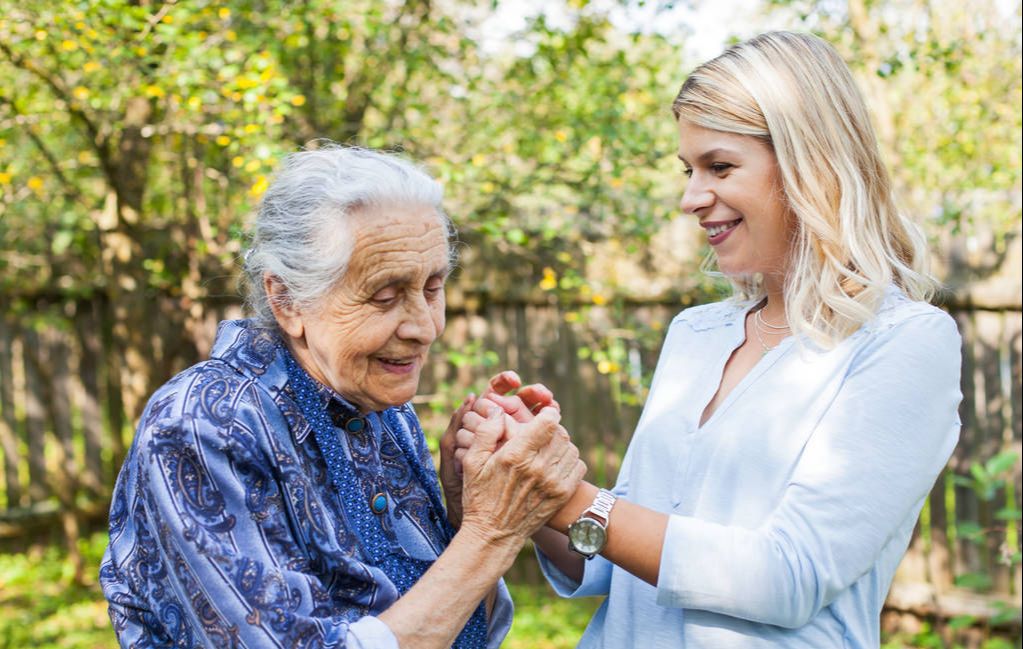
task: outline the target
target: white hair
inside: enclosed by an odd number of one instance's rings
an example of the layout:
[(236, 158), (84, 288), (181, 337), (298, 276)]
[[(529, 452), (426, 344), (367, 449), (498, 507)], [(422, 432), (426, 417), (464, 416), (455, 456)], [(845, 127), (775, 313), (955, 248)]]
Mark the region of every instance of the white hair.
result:
[[(350, 221), (351, 214), (369, 208), (390, 205), (432, 208), (450, 240), (453, 228), (442, 207), (443, 190), (441, 185), (415, 164), (394, 154), (328, 142), (313, 149), (290, 154), (283, 161), (262, 200), (251, 227), (251, 245), (244, 257), (247, 304), (257, 325), (275, 328), (276, 322), (264, 284), (265, 274), (275, 276), (285, 287), (284, 301), (300, 307), (313, 307), (342, 280), (353, 252), (354, 243)], [(453, 250), (449, 243), (449, 256)]]

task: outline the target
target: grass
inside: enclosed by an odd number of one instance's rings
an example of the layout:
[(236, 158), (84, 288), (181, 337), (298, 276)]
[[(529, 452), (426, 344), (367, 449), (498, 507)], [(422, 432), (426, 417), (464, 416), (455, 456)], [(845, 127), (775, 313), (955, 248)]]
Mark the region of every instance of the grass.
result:
[[(0, 554), (0, 649), (115, 649), (117, 645), (107, 615), (107, 607), (97, 580), (98, 567), (107, 541), (106, 532), (100, 532), (80, 541), (87, 583), (75, 586), (71, 579), (71, 567), (60, 545), (42, 545), (21, 553)], [(564, 600), (556, 597), (548, 586), (511, 583), (509, 587), (515, 602), (516, 614), (511, 631), (503, 645), (503, 649), (573, 649), (599, 603), (598, 599)], [(960, 647), (957, 643), (945, 643), (938, 633), (925, 626), (919, 633), (887, 636), (881, 649), (951, 649)], [(981, 644), (982, 649), (1013, 649), (1013, 644), (1006, 640), (991, 637)]]
[[(106, 533), (97, 533), (80, 542), (88, 584), (77, 585), (71, 584), (71, 568), (60, 545), (41, 546), (22, 553), (0, 554), (0, 636), (0, 649), (114, 649), (118, 646), (110, 626), (106, 603), (98, 583), (98, 568), (107, 540)], [(511, 584), (510, 588), (516, 603), (516, 615), (512, 630), (503, 646), (507, 649), (570, 649), (574, 647), (597, 604), (597, 600), (571, 601), (558, 599), (546, 586)]]

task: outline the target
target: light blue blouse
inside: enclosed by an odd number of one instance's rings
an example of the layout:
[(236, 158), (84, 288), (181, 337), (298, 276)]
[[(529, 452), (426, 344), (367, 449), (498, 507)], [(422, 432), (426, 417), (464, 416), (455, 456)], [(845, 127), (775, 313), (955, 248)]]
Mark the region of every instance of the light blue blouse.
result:
[(541, 565), (555, 589), (563, 596), (608, 595), (581, 639), (580, 648), (649, 649), (878, 648), (880, 611), (924, 500), (957, 443), (961, 342), (953, 319), (935, 307), (910, 300), (892, 287), (877, 316), (835, 348), (827, 351), (789, 338), (762, 358), (701, 427), (701, 412), (717, 390), (725, 363), (744, 338), (744, 318), (753, 304), (730, 301), (688, 309), (675, 318), (669, 330), (644, 411), (627, 452), (615, 491), (620, 497), (670, 515), (656, 588), (599, 557), (587, 562), (582, 584), (568, 579), (541, 555)]

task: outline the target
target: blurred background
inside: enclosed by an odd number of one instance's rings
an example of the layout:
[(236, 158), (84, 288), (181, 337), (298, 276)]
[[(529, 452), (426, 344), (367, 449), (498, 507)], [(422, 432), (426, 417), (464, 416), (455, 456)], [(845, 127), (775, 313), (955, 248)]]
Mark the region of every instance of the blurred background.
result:
[[(97, 578), (110, 492), (141, 408), (152, 389), (207, 354), (218, 320), (241, 315), (236, 279), (247, 220), (281, 156), (318, 138), (405, 151), (444, 182), (448, 211), (459, 228), (461, 267), (449, 286), (448, 328), (425, 375), (416, 404), (434, 444), (454, 403), (505, 366), (553, 388), (596, 483), (612, 484), (645, 396), (665, 326), (680, 308), (724, 296), (727, 287), (701, 271), (705, 239), (676, 206), (684, 188), (670, 103), (689, 70), (733, 41), (773, 27), (812, 31), (836, 45), (866, 93), (903, 208), (926, 227), (945, 289), (936, 300), (958, 320), (963, 337), (962, 441), (926, 506), (883, 615), (884, 647), (1020, 648), (1021, 254), (1021, 3), (1017, 0), (763, 0), (476, 2), (456, 0), (300, 0), (296, 1), (0, 0), (0, 611), (0, 647), (115, 647)], [(525, 552), (509, 576), (519, 611), (507, 648), (573, 648), (597, 602), (557, 602), (540, 580), (532, 554)]]

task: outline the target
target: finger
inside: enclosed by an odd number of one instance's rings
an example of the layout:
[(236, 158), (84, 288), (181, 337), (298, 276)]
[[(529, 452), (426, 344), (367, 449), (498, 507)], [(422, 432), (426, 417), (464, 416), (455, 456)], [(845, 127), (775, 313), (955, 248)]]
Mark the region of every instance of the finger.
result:
[(489, 390), (499, 395), (504, 395), (513, 390), (518, 389), (521, 385), (521, 379), (517, 373), (511, 370), (505, 370), (492, 377), (489, 382)]
[(463, 472), (463, 461), (468, 452), (468, 448), (459, 448), (455, 450), (453, 457), (454, 457), (453, 466), (456, 475), (462, 476)]
[(472, 406), (472, 411), (476, 412), (484, 417), (487, 417), (491, 410), (495, 408), (501, 409), (499, 405), (492, 400), (493, 394), (486, 397), (482, 396), (476, 399)]
[(470, 453), (477, 450), (487, 452), (492, 452), (496, 449), (505, 429), (504, 415), (500, 408), (494, 406), (488, 413), (487, 419), (482, 422), (476, 429), (474, 438), (469, 448)]
[(560, 412), (548, 407), (541, 410), (533, 420), (517, 425), (514, 435), (510, 435), (511, 440), (507, 446), (513, 446), (518, 451), (530, 451), (535, 453), (549, 444), (557, 431), (560, 420)]
[(470, 412), (475, 401), (476, 397), (473, 393), (469, 393), (463, 400), (457, 409), (453, 412), (444, 435), (452, 435), (461, 425), (461, 420), (465, 413)]
[(529, 421), (533, 418), (533, 414), (525, 403), (517, 396), (511, 396), (491, 395), (487, 398), (501, 407), (504, 412), (508, 414), (515, 420), (519, 422)]
[(475, 435), (472, 431), (465, 428), (460, 428), (456, 434), (455, 443), (456, 452), (459, 449), (467, 449), (472, 445)]
[(474, 411), (472, 411), (465, 414), (462, 419), (462, 428), (466, 429), (471, 432), (475, 432), (479, 425), (485, 421), (485, 417)]
[(520, 389), (516, 394), (530, 411), (533, 414), (543, 407), (552, 406), (560, 408), (554, 398), (553, 392), (545, 386), (541, 384), (531, 384)]

